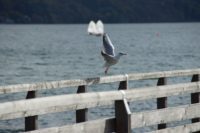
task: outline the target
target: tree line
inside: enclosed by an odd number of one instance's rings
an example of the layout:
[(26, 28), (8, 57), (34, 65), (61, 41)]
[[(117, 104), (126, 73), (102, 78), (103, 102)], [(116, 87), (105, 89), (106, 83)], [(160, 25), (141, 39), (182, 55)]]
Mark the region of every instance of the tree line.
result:
[(100, 19), (104, 22), (109, 23), (129, 23), (152, 22), (183, 22), (200, 21), (200, 0), (0, 0), (0, 23), (87, 23), (91, 20), (96, 20)]

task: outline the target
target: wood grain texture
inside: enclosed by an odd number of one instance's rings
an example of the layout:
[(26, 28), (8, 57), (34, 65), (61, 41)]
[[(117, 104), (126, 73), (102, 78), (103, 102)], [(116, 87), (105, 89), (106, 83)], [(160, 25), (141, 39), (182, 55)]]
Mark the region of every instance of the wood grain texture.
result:
[(131, 122), (132, 122), (131, 126), (132, 128), (136, 128), (140, 127), (153, 125), (162, 123), (166, 123), (174, 121), (179, 121), (187, 119), (195, 118), (200, 116), (200, 103), (196, 103), (198, 104), (195, 104), (183, 106), (174, 107), (161, 109), (160, 110), (146, 111), (137, 113), (133, 113), (131, 116)]
[(164, 97), (174, 95), (178, 95), (186, 93), (190, 93), (199, 92), (200, 90), (200, 82), (195, 82), (193, 83), (188, 83), (172, 85), (162, 86), (151, 87), (136, 89), (123, 90), (125, 94), (123, 94), (119, 91), (96, 92), (85, 93), (79, 94), (72, 94), (55, 96), (38, 98), (34, 99), (24, 100), (9, 102), (1, 103), (0, 106), (0, 118), (1, 120), (17, 118), (44, 114), (49, 113), (57, 112), (61, 112), (71, 110), (83, 109), (93, 107), (112, 104), (116, 100), (121, 100), (125, 98), (129, 101), (133, 101), (144, 100), (153, 98)]
[(116, 126), (116, 132), (119, 133), (131, 133), (131, 114), (128, 103), (127, 103), (126, 99), (122, 99), (124, 100), (116, 100), (115, 103), (115, 110)]
[[(83, 122), (88, 120), (88, 109), (78, 109), (80, 110), (76, 110), (76, 123), (78, 123)], [(87, 87), (85, 86), (79, 86), (77, 92), (78, 94), (87, 92)]]
[(150, 133), (189, 133), (193, 132), (200, 131), (200, 122), (197, 123), (189, 124), (188, 124), (180, 126), (168, 128), (160, 130), (153, 131), (151, 132), (147, 132)]
[(43, 129), (27, 132), (25, 133), (108, 133), (115, 132), (115, 119), (113, 118), (108, 118), (104, 119), (94, 120), (90, 121), (81, 123), (70, 125), (59, 127), (55, 127)]
[(141, 73), (136, 73), (122, 75), (109, 76), (92, 78), (82, 79), (68, 80), (54, 81), (48, 82), (44, 82), (29, 84), (7, 85), (9, 86), (0, 86), (0, 94), (4, 94), (11, 93), (27, 91), (39, 90), (52, 89), (56, 89), (60, 88), (77, 86), (88, 85), (98, 84), (109, 83), (113, 82), (126, 81), (127, 79), (127, 75), (128, 75), (128, 80), (139, 80), (152, 79), (156, 79), (162, 77), (168, 77), (185, 76), (189, 76), (197, 74), (200, 74), (200, 69), (193, 69), (189, 70), (185, 70), (167, 71), (159, 72)]
[[(38, 116), (28, 116), (30, 117), (25, 117), (25, 131), (29, 131), (38, 129)], [(35, 91), (28, 91), (26, 98), (26, 99), (30, 99), (38, 97), (37, 96), (37, 92)]]

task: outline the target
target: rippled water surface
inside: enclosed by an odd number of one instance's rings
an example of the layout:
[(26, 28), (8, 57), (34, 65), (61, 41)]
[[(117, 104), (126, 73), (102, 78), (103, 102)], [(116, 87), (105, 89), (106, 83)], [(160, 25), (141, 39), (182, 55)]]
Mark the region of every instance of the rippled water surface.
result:
[[(100, 51), (102, 47), (102, 38), (90, 36), (86, 34), (87, 25), (0, 25), (0, 85), (6, 85), (24, 83), (30, 83), (46, 81), (69, 79), (76, 79), (90, 77), (95, 77), (104, 76), (103, 60), (100, 54)], [(113, 75), (131, 73), (148, 72), (168, 70), (185, 69), (200, 68), (200, 23), (165, 23), (163, 24), (106, 24), (105, 28), (115, 46), (117, 52), (125, 52), (129, 54), (121, 58), (120, 62), (111, 68), (108, 75)], [(75, 121), (75, 115), (73, 110), (72, 112), (68, 112), (43, 115), (39, 117), (39, 127), (41, 128), (64, 125)], [(24, 126), (24, 119), (17, 119), (15, 120), (0, 121), (0, 132), (17, 132), (23, 130)], [(113, 116), (114, 111), (112, 106), (106, 106), (106, 107), (90, 109), (89, 112), (89, 119), (97, 119), (101, 117)], [(156, 108), (155, 99), (147, 101), (143, 101), (135, 103), (131, 103), (131, 110), (135, 112), (143, 110)], [(39, 92), (38, 96), (43, 96), (72, 93), (76, 92), (76, 88), (64, 88), (56, 91), (52, 90)], [(189, 98), (187, 94), (183, 96), (169, 98), (169, 106), (172, 106), (189, 103)], [(0, 95), (0, 101), (3, 102), (22, 99), (27, 95), (24, 93), (15, 93), (17, 94)], [(95, 85), (88, 88), (91, 91), (113, 90), (117, 88), (118, 84), (116, 83), (106, 85)], [(135, 87), (155, 85), (157, 81), (143, 81), (139, 82), (131, 82), (129, 86)], [(135, 132), (141, 132), (150, 130), (156, 128), (154, 127), (143, 129), (136, 129)], [(191, 78), (178, 79), (178, 82), (189, 81)], [(175, 79), (170, 79), (168, 83), (174, 83)]]

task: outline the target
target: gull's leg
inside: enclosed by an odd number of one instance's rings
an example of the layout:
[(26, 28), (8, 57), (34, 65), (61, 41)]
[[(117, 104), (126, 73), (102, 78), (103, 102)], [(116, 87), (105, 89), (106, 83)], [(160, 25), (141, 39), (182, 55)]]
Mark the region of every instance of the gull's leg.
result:
[(109, 67), (106, 67), (105, 72), (105, 74), (107, 74)]

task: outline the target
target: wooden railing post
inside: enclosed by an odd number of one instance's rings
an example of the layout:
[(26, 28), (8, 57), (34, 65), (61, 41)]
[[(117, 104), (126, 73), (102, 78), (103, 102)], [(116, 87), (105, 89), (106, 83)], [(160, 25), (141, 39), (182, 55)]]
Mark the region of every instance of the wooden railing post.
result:
[(120, 82), (118, 90), (127, 90), (128, 89), (128, 75), (126, 75), (126, 79), (127, 78), (125, 81), (122, 81)]
[[(28, 116), (30, 117), (25, 117), (25, 131), (30, 131), (38, 129), (38, 116)], [(27, 99), (36, 98), (37, 96), (37, 92), (35, 91), (28, 91), (26, 98)]]
[[(167, 97), (160, 97), (162, 98), (157, 98), (157, 109), (160, 109), (168, 107), (167, 106)], [(164, 77), (162, 77), (158, 79), (157, 86), (166, 85), (167, 83), (167, 79)], [(166, 128), (166, 124), (164, 123), (162, 124), (158, 124), (157, 129), (160, 130), (158, 129), (162, 129)]]
[[(76, 110), (76, 123), (84, 122), (88, 120), (88, 116), (87, 118), (88, 114), (88, 109), (78, 109), (80, 110)], [(77, 92), (78, 93), (83, 93), (87, 91), (86, 86), (79, 86)]]
[(116, 126), (116, 133), (131, 133), (131, 114), (128, 103), (127, 103), (126, 99), (122, 99), (124, 100), (116, 100), (115, 103), (115, 110)]
[[(116, 129), (116, 133), (131, 133), (131, 113), (129, 107), (129, 105), (126, 99), (122, 99), (124, 100), (119, 100), (115, 101), (115, 113), (116, 123), (115, 125)], [(124, 81), (122, 81), (120, 82), (118, 90), (127, 90), (128, 88), (128, 75), (125, 75), (127, 79)]]
[[(200, 102), (200, 92), (196, 92), (198, 93), (191, 93), (191, 104), (198, 103)], [(192, 78), (191, 82), (195, 82), (200, 81), (199, 78), (200, 80), (199, 74), (195, 74), (197, 75), (193, 75)], [(192, 123), (199, 122), (200, 122), (200, 118), (193, 118), (191, 121)]]

